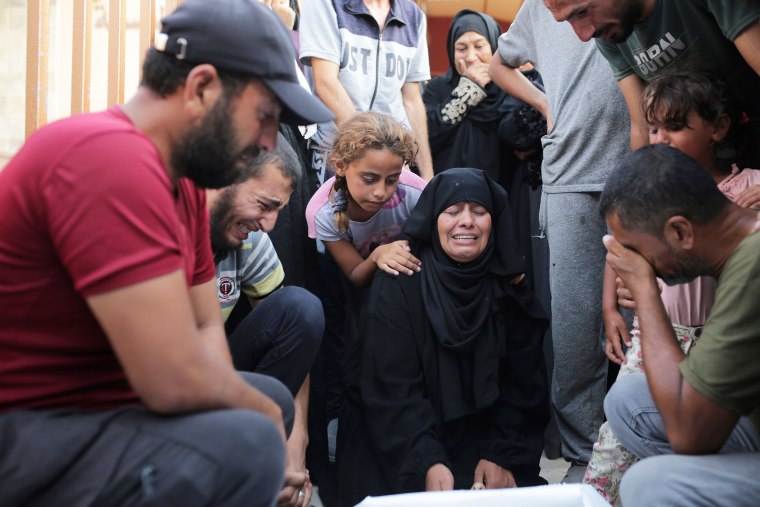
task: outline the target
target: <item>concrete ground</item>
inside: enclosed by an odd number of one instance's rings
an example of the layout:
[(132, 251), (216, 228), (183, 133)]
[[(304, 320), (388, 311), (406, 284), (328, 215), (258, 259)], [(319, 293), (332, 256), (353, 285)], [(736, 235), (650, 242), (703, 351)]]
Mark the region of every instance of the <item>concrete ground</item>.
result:
[[(563, 459), (550, 460), (543, 455), (540, 462), (541, 474), (550, 484), (557, 484), (561, 482), (571, 464)], [(314, 507), (324, 507), (318, 495), (318, 488), (315, 489), (311, 504)]]
[(542, 455), (540, 463), (541, 471), (540, 475), (546, 479), (551, 484), (559, 484), (564, 477), (570, 465), (570, 463), (561, 458), (559, 459), (551, 460)]

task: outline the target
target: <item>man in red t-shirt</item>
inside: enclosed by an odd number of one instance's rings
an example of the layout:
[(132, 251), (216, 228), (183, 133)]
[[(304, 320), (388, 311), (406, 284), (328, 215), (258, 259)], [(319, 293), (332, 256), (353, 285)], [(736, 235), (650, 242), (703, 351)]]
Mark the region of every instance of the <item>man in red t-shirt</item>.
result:
[(272, 505), (282, 484), (284, 467), (283, 440), (292, 420), (292, 397), (279, 382), (259, 375), (237, 373), (232, 366), (217, 301), (204, 192), (196, 187), (219, 188), (235, 181), (245, 160), (274, 147), (280, 110), (303, 124), (331, 120), (330, 112), (297, 83), (289, 34), (270, 10), (248, 0), (188, 0), (163, 21), (162, 32), (146, 57), (140, 89), (130, 102), (101, 113), (81, 115), (51, 124), (33, 135), (0, 175), (0, 361), (0, 505), (132, 505), (142, 501), (158, 505)]

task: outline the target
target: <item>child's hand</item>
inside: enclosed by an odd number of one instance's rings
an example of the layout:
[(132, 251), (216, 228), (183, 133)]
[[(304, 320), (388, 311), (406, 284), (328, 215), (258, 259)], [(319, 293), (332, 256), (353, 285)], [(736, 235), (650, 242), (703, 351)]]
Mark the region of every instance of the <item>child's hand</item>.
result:
[(623, 308), (634, 310), (636, 309), (636, 304), (633, 298), (631, 291), (626, 287), (624, 283), (620, 277), (616, 277), (616, 293), (618, 300), (618, 305)]
[(756, 208), (760, 207), (760, 185), (752, 185), (746, 189), (738, 196), (736, 200), (736, 204), (744, 208)]
[(410, 249), (406, 240), (400, 240), (395, 242), (379, 246), (371, 253), (370, 258), (377, 266), (377, 267), (390, 274), (397, 275), (401, 272), (410, 275), (421, 270), (421, 261), (410, 253)]
[(610, 360), (616, 364), (621, 365), (626, 363), (625, 353), (622, 347), (623, 342), (627, 347), (631, 347), (632, 343), (627, 327), (626, 323), (619, 311), (610, 309), (604, 309), (603, 312), (606, 338), (605, 353)]

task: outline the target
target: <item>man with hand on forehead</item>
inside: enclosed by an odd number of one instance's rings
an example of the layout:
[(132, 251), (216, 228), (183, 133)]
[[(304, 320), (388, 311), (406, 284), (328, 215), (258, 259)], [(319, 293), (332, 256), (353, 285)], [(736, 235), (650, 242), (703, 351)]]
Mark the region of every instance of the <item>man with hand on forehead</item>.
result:
[[(652, 145), (640, 149), (624, 158), (607, 180), (599, 207), (612, 233), (603, 238), (608, 262), (625, 287), (620, 294), (635, 303), (641, 330), (642, 361), (647, 374), (634, 373), (618, 378), (605, 399), (605, 413), (616, 437), (641, 460), (622, 475), (621, 498), (623, 506), (685, 505), (692, 506), (721, 505), (755, 507), (760, 497), (760, 373), (756, 363), (760, 350), (760, 319), (756, 306), (760, 295), (760, 217), (757, 211), (739, 207), (720, 192), (712, 176), (690, 157), (667, 145)], [(715, 301), (696, 345), (687, 356), (682, 350), (662, 301), (656, 277), (670, 285), (685, 283), (705, 274), (716, 279)]]
[(0, 306), (0, 468), (2, 505), (272, 505), (281, 490), (285, 465), (283, 446), (293, 418), (292, 397), (280, 382), (262, 375), (237, 373), (232, 364), (216, 296), (205, 197), (200, 187), (220, 188), (237, 180), (243, 163), (263, 149), (273, 150), (281, 110), (303, 124), (331, 120), (330, 112), (299, 85), (292, 64), (292, 48), (287, 31), (268, 8), (247, 0), (188, 0), (163, 21), (162, 32), (146, 57), (141, 85), (129, 103), (98, 113), (80, 115), (51, 124), (33, 134), (0, 175)]

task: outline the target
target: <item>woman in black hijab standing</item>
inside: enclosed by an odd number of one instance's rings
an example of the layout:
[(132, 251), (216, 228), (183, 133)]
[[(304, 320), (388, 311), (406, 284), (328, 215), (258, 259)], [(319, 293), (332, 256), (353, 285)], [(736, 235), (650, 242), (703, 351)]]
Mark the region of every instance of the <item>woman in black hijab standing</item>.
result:
[(498, 132), (501, 115), (499, 108), (506, 94), (489, 79), (488, 65), (498, 43), (498, 38), (502, 32), (497, 22), (489, 15), (465, 8), (456, 14), (452, 21), (447, 40), (447, 49), (450, 67), (445, 75), (431, 80), (425, 88), (423, 95), (427, 115), (428, 133), (435, 171), (440, 172), (453, 167), (474, 167), (484, 170), (496, 181), (503, 182), (502, 174), (506, 169), (502, 166), (517, 163), (514, 155), (500, 139)]
[(352, 470), (344, 479), (352, 482), (357, 497), (439, 489), (497, 488), (546, 484), (539, 474), (539, 462), (543, 443), (542, 434), (548, 418), (548, 398), (541, 345), (547, 323), (543, 312), (523, 278), (524, 261), (516, 242), (505, 191), (482, 171), (474, 169), (452, 169), (436, 176), (426, 187), (404, 230), (413, 254), (422, 260), (422, 272), (408, 277), (395, 277), (378, 273), (374, 280), (362, 326), (364, 343), (360, 380), (362, 408), (355, 417), (362, 417), (367, 433), (366, 439), (352, 442), (344, 463)]

